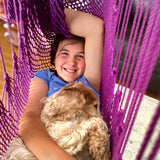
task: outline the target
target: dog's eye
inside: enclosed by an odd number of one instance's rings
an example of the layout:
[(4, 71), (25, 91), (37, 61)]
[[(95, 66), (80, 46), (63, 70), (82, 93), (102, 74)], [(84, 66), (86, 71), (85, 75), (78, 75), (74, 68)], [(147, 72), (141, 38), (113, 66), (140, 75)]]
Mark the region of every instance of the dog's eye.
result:
[(95, 106), (96, 110), (98, 107), (97, 103)]

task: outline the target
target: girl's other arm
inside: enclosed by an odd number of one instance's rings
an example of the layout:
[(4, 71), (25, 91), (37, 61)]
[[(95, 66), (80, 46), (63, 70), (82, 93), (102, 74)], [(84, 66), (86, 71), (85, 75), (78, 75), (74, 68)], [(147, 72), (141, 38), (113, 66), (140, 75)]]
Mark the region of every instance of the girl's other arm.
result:
[(24, 113), (22, 115), (20, 121), (19, 132), (22, 139), (26, 145), (34, 154), (40, 160), (58, 160), (56, 159), (63, 160), (75, 160), (75, 158), (74, 158), (68, 154), (58, 146), (57, 145), (52, 139), (49, 135), (40, 119), (40, 115), (43, 107), (43, 104), (40, 102), (41, 98), (46, 97), (48, 92), (48, 85), (42, 80), (36, 77), (32, 79), (30, 87), (28, 103)]
[(104, 24), (103, 20), (97, 17), (90, 14), (79, 11), (71, 10), (73, 9), (67, 9), (66, 7), (65, 11), (66, 17), (66, 21), (68, 25), (68, 27), (71, 33), (85, 38), (85, 56), (86, 68), (84, 74), (84, 75), (87, 79), (97, 91), (99, 91), (101, 76), (101, 72), (102, 60), (104, 44)]

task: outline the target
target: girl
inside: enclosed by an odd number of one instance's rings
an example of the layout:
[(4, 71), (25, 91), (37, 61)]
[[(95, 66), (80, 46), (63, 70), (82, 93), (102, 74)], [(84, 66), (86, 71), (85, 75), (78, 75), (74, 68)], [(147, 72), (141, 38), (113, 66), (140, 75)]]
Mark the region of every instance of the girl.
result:
[[(58, 37), (59, 41), (57, 46), (55, 58), (52, 58), (52, 60), (55, 65), (56, 69), (56, 73), (52, 72), (47, 69), (39, 71), (35, 74), (31, 81), (28, 102), (25, 111), (21, 117), (19, 129), (20, 136), (26, 145), (34, 154), (39, 160), (75, 160), (75, 158), (71, 156), (59, 147), (51, 138), (48, 134), (43, 124), (40, 119), (40, 115), (43, 107), (43, 104), (39, 101), (44, 97), (49, 96), (55, 92), (59, 90), (59, 88), (65, 85), (70, 82), (77, 81), (82, 81), (96, 92), (99, 91), (101, 75), (101, 68), (103, 51), (104, 31), (104, 26), (103, 21), (99, 18), (89, 14), (82, 12), (65, 8), (66, 21), (70, 32), (75, 35), (83, 38), (76, 37), (74, 38), (68, 39), (62, 36)], [(56, 83), (51, 81), (56, 79)], [(56, 38), (55, 41), (56, 44)]]

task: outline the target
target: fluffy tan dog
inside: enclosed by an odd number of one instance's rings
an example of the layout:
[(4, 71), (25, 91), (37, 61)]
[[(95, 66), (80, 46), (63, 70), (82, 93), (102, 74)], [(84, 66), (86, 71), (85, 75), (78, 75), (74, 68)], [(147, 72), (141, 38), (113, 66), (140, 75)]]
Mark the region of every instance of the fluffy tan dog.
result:
[[(58, 92), (47, 98), (42, 99), (42, 102), (45, 104), (41, 114), (41, 120), (45, 125), (49, 134), (58, 145), (71, 155), (75, 156), (78, 160), (109, 160), (110, 154), (110, 146), (107, 126), (103, 120), (98, 110), (99, 101), (97, 96), (92, 89), (89, 88), (85, 85), (81, 83), (73, 83), (64, 87)], [(38, 160), (25, 146), (20, 138), (16, 138), (11, 144), (5, 155), (3, 156), (1, 160)]]

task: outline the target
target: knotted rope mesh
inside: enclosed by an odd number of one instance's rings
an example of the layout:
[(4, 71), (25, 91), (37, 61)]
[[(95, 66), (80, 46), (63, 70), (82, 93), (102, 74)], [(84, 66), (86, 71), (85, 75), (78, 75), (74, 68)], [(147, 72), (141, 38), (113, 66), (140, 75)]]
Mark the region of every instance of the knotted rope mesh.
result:
[[(73, 36), (69, 33), (65, 20), (64, 7), (80, 10), (97, 16), (104, 20), (105, 28), (105, 39), (102, 72), (102, 77), (100, 93), (101, 103), (101, 110), (104, 118), (109, 128), (111, 144), (112, 158), (114, 160), (118, 160), (122, 159), (132, 128), (144, 94), (160, 51), (160, 0), (137, 1), (133, 19), (130, 17), (133, 4), (133, 0), (126, 1), (122, 0), (117, 1), (113, 0), (98, 0), (94, 1), (90, 0), (46, 0), (4, 0), (5, 11), (7, 16), (4, 20), (9, 24), (9, 22), (14, 22), (17, 26), (19, 41), (19, 48), (18, 55), (15, 54), (13, 44), (11, 43), (13, 63), (13, 76), (9, 77), (5, 69), (5, 66), (1, 50), (0, 50), (4, 74), (5, 83), (1, 101), (0, 102), (0, 133), (1, 138), (0, 143), (0, 155), (4, 154), (12, 139), (18, 135), (18, 124), (20, 116), (23, 112), (27, 102), (29, 86), (32, 74), (39, 69), (54, 67), (50, 63), (50, 55), (51, 45), (54, 35), (58, 33), (61, 33), (69, 37)], [(154, 127), (159, 120), (160, 112), (160, 104), (159, 106), (150, 126), (140, 150), (137, 154), (137, 159), (141, 159), (148, 141), (154, 131)], [(159, 135), (148, 159), (154, 159), (159, 147), (160, 135)], [(120, 59), (122, 55), (123, 45), (127, 39), (128, 42), (123, 65), (120, 69)], [(10, 28), (8, 28), (9, 32), (10, 34)], [(117, 80), (119, 82), (115, 85)], [(128, 37), (125, 36), (129, 33)]]

